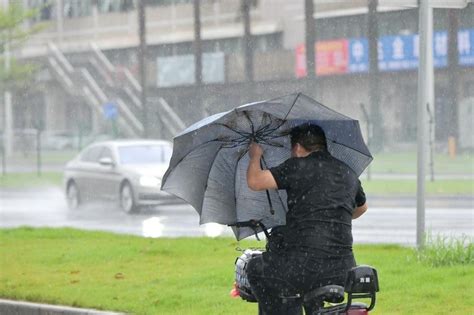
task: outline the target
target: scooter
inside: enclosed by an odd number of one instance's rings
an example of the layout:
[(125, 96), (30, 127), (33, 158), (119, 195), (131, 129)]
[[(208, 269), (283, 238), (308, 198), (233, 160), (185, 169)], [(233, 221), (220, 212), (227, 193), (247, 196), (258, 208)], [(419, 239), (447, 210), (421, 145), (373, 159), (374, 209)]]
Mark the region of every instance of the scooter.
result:
[[(376, 294), (379, 290), (377, 271), (373, 267), (365, 265), (361, 265), (352, 268), (347, 274), (344, 287), (337, 285), (326, 285), (305, 293), (297, 292), (290, 292), (286, 296), (281, 296), (282, 300), (300, 299), (302, 303), (306, 315), (368, 315), (371, 310), (375, 307), (376, 299)], [(251, 259), (262, 255), (263, 251), (259, 249), (247, 249), (235, 260), (235, 279), (234, 288), (231, 292), (231, 296), (238, 296), (245, 301), (254, 303), (258, 301), (253, 294), (248, 281), (247, 272), (247, 267), (248, 263)], [(357, 299), (367, 299), (370, 298), (370, 304), (353, 301)], [(343, 304), (345, 297), (345, 293), (347, 293), (347, 301)], [(259, 314), (262, 314), (260, 307)]]

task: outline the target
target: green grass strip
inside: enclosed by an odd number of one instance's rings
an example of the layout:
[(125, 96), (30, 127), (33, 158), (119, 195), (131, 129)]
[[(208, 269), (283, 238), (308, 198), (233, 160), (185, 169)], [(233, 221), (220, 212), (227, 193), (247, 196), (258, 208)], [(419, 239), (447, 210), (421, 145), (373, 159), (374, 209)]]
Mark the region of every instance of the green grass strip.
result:
[[(366, 193), (373, 195), (399, 195), (416, 194), (417, 186), (416, 180), (371, 180), (369, 181), (362, 179), (362, 184)], [(466, 180), (456, 179), (454, 180), (444, 180), (426, 181), (425, 189), (428, 195), (474, 195), (474, 180)]]
[[(236, 247), (264, 246), (264, 242), (243, 241), (239, 243), (229, 238), (205, 238), (151, 239), (98, 232), (88, 232), (71, 229), (43, 229), (22, 228), (0, 230), (0, 297), (6, 298), (120, 311), (142, 314), (257, 314), (256, 305), (228, 297), (234, 278), (234, 262), (239, 253), (235, 251)], [(390, 245), (365, 245), (354, 248), (358, 264), (370, 264), (378, 269), (381, 291), (378, 296), (376, 308), (371, 314), (472, 314), (474, 310), (474, 265), (470, 264), (433, 267), (420, 261), (413, 249)]]
[(60, 186), (62, 182), (63, 174), (59, 172), (44, 172), (39, 175), (36, 173), (8, 173), (5, 175), (0, 175), (0, 188), (30, 188), (35, 187), (56, 186)]
[[(374, 173), (415, 174), (417, 169), (417, 159), (416, 152), (401, 152), (379, 153), (374, 155), (374, 159), (371, 165), (371, 171)], [(435, 154), (433, 166), (434, 166), (435, 174), (474, 174), (474, 154), (470, 153), (458, 154), (455, 158), (451, 158), (446, 154)]]

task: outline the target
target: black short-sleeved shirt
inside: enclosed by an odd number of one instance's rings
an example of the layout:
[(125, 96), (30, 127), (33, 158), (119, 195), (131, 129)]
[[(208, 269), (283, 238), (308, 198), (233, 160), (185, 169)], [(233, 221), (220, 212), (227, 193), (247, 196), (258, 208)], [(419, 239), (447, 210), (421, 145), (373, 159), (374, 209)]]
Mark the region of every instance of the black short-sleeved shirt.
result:
[(287, 251), (304, 252), (312, 256), (321, 258), (328, 257), (352, 255), (352, 233), (351, 228), (352, 214), (356, 206), (362, 206), (366, 201), (365, 195), (357, 176), (346, 164), (334, 158), (326, 151), (316, 151), (304, 158), (291, 158), (275, 168), (270, 169), (279, 189), (286, 189), (288, 197), (288, 209), (286, 226), (274, 229), (283, 234)]

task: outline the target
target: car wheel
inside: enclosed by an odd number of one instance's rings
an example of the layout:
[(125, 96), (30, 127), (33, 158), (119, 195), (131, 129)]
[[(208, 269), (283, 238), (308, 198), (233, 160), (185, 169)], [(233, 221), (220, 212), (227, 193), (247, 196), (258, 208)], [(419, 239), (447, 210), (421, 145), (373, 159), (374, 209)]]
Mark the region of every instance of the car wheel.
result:
[(138, 208), (135, 201), (133, 190), (132, 186), (127, 182), (125, 182), (122, 186), (120, 192), (120, 206), (122, 210), (126, 213), (131, 213), (136, 212)]
[(80, 195), (79, 190), (77, 186), (74, 182), (71, 182), (67, 187), (66, 198), (67, 196), (67, 202), (69, 209), (73, 210), (77, 209), (80, 205), (81, 204), (80, 199)]

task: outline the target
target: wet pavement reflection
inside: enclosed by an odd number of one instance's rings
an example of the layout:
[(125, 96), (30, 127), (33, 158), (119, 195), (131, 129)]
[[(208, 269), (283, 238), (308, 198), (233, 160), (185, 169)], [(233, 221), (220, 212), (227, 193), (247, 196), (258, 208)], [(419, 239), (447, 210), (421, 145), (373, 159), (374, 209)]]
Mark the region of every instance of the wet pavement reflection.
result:
[[(68, 209), (62, 191), (58, 188), (49, 188), (23, 190), (7, 189), (0, 190), (0, 228), (25, 226), (40, 227), (70, 227), (82, 229), (106, 231), (124, 234), (130, 234), (148, 237), (179, 237), (186, 236), (190, 237), (205, 236), (211, 237), (224, 236), (233, 236), (231, 228), (217, 224), (211, 223), (199, 226), (199, 218), (196, 212), (188, 205), (181, 203), (165, 204), (152, 208), (143, 209), (139, 213), (130, 215), (123, 212), (113, 203), (92, 203), (73, 211)], [(360, 219), (353, 221), (354, 243), (394, 243), (408, 245), (414, 245), (416, 238), (416, 211), (414, 207), (397, 207), (383, 208), (372, 208)], [(440, 233), (449, 236), (469, 235), (474, 237), (474, 212), (473, 208), (446, 207), (426, 209), (426, 230), (434, 234)]]

